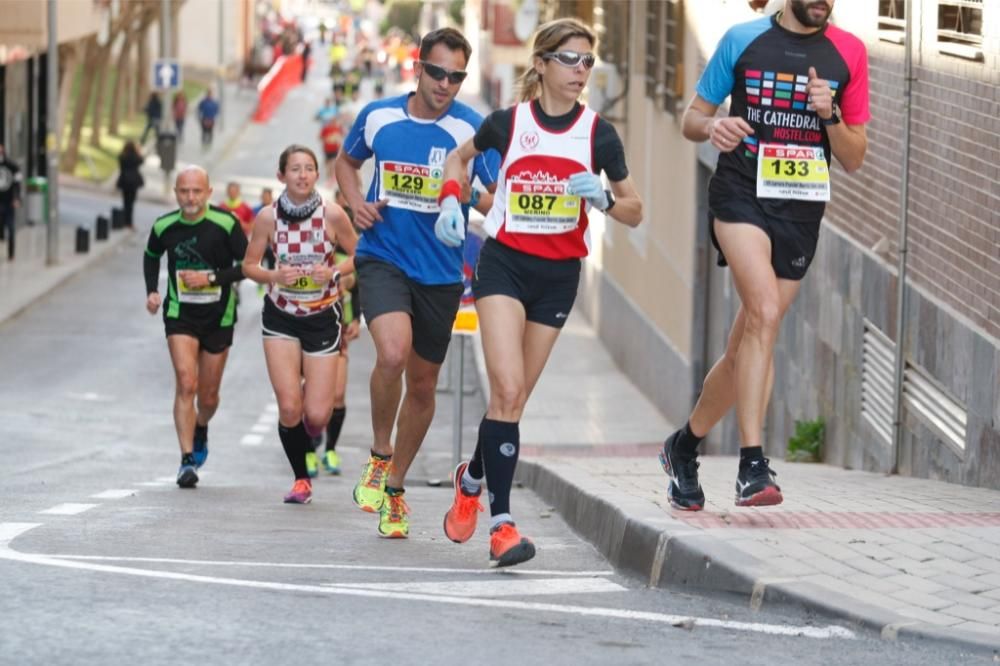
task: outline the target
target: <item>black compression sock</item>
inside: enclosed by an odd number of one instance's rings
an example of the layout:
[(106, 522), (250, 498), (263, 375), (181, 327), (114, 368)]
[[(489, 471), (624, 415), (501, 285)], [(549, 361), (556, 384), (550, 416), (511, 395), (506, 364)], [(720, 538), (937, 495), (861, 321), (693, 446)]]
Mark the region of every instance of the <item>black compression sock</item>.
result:
[(327, 434), (326, 451), (334, 451), (341, 432), (342, 427), (345, 419), (346, 411), (346, 407), (340, 407), (334, 409), (327, 425)]
[(386, 455), (382, 455), (377, 453), (373, 450), (370, 449), (370, 453), (371, 457), (376, 458), (374, 459), (386, 461), (391, 460), (393, 454)]
[(703, 438), (697, 437), (691, 432), (690, 425), (688, 422), (680, 431), (676, 442), (677, 450), (681, 457), (688, 459), (694, 458), (697, 454), (697, 449)]
[(485, 419), (480, 426), (480, 435), (486, 483), (490, 493), (490, 507), (491, 515), (510, 513), (509, 502), (519, 451), (519, 424)]
[(192, 453), (184, 453), (182, 455), (181, 466), (192, 466), (196, 464)]
[(740, 449), (740, 464), (741, 466), (755, 460), (763, 459), (763, 451), (761, 446), (755, 446), (753, 447), (744, 447)]
[(207, 435), (208, 425), (200, 425), (196, 424), (194, 432), (194, 438), (198, 439), (207, 440)]
[(477, 479), (482, 479), (484, 475), (482, 450), (483, 432), (484, 425), (488, 419), (484, 416), (480, 424), (476, 447), (467, 469), (470, 476)]
[(305, 456), (311, 448), (311, 439), (306, 432), (301, 420), (296, 426), (288, 427), (278, 424), (279, 437), (296, 479), (308, 479), (309, 475), (305, 463)]

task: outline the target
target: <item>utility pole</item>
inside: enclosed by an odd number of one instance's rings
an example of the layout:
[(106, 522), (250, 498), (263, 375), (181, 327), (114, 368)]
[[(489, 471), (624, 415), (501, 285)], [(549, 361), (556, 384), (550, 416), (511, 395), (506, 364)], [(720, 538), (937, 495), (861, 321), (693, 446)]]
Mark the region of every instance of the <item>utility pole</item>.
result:
[(59, 221), (59, 204), (58, 191), (60, 154), (57, 133), (59, 129), (58, 116), (58, 73), (57, 0), (47, 0), (47, 26), (48, 48), (46, 60), (47, 69), (46, 78), (47, 87), (46, 94), (46, 137), (48, 226), (46, 236), (46, 264), (50, 266), (55, 265), (58, 261)]
[[(217, 89), (217, 97), (220, 109), (225, 109), (225, 104), (224, 75), (225, 67), (225, 51), (224, 47), (225, 41), (225, 4), (224, 0), (218, 0), (218, 64), (217, 81), (216, 85)], [(225, 112), (219, 114), (218, 118), (220, 131), (224, 122)]]
[[(161, 159), (161, 163), (164, 176), (163, 190), (165, 195), (169, 196), (171, 187), (171, 175), (173, 168), (173, 159), (166, 158), (165, 151), (172, 150), (176, 156), (176, 140), (171, 101), (169, 97), (170, 90), (166, 87), (162, 92), (162, 112), (157, 143)], [(160, 59), (164, 62), (172, 57), (172, 19), (171, 0), (161, 0), (161, 7), (159, 45)]]

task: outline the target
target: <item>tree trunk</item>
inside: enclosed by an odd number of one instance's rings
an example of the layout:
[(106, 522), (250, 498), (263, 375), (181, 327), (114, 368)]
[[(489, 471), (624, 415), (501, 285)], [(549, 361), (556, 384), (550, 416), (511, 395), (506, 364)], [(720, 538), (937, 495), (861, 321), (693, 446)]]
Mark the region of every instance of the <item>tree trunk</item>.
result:
[(62, 171), (72, 173), (78, 161), (81, 133), (87, 109), (91, 100), (96, 74), (95, 69), (89, 65), (94, 62), (100, 49), (97, 43), (96, 36), (86, 37), (84, 60), (85, 66), (82, 71), (80, 85), (74, 105), (69, 135), (65, 152), (63, 154)]
[(135, 110), (141, 109), (149, 95), (150, 91), (149, 70), (151, 66), (149, 57), (148, 38), (149, 24), (144, 23), (139, 33), (137, 44), (138, 54), (136, 72), (136, 94), (133, 100)]
[(132, 47), (132, 37), (130, 32), (126, 31), (120, 51), (116, 60), (116, 76), (111, 95), (111, 105), (108, 126), (108, 133), (115, 136), (119, 136), (119, 127), (121, 119), (122, 94), (123, 89), (128, 96), (128, 85), (130, 73), (129, 60), (129, 53)]
[(59, 85), (58, 114), (58, 126), (56, 130), (58, 139), (61, 143), (62, 139), (61, 131), (66, 122), (69, 100), (80, 58), (81, 48), (79, 44), (73, 44), (59, 50), (61, 58), (59, 69), (60, 80)]
[(114, 40), (110, 38), (108, 44), (102, 47), (99, 46), (94, 66), (96, 72), (93, 99), (90, 145), (95, 148), (101, 148), (102, 115), (107, 88), (107, 72)]

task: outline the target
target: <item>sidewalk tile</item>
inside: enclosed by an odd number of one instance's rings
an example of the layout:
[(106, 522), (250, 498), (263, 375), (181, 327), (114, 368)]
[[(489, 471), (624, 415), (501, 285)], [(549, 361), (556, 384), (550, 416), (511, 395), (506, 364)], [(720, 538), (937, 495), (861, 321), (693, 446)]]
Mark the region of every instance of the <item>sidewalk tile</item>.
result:
[(945, 589), (942, 585), (915, 575), (905, 574), (899, 574), (885, 578), (886, 582), (894, 583), (904, 588), (929, 594), (935, 593)]
[(929, 579), (953, 590), (971, 593), (984, 593), (995, 589), (992, 585), (983, 581), (979, 581), (973, 577), (966, 577), (959, 574), (943, 573)]
[(959, 604), (948, 607), (940, 608), (941, 612), (971, 621), (989, 625), (1000, 626), (1000, 614), (995, 614), (980, 608)]
[(997, 605), (995, 600), (980, 595), (952, 589), (942, 589), (936, 593), (943, 598), (950, 600), (958, 604), (969, 607), (983, 609), (988, 611)]
[(954, 626), (962, 624), (962, 619), (956, 617), (935, 612), (920, 608), (906, 608), (895, 610), (901, 615), (928, 623), (941, 626)]
[(952, 602), (937, 596), (914, 590), (905, 589), (891, 594), (891, 597), (908, 605), (931, 610), (940, 610), (949, 606), (955, 606)]

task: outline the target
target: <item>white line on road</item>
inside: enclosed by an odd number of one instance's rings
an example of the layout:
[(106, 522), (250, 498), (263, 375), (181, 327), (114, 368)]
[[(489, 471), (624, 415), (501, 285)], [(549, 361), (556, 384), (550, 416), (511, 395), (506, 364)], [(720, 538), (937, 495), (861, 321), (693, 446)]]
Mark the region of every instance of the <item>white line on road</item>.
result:
[(40, 514), (57, 515), (77, 515), (100, 505), (97, 504), (69, 503), (63, 503), (39, 512)]
[(278, 413), (278, 408), (277, 404), (273, 403), (269, 403), (265, 408), (265, 411), (271, 413)]
[(251, 446), (257, 446), (261, 444), (264, 438), (260, 435), (254, 434), (248, 434), (243, 436), (240, 442), (242, 445)]
[(256, 433), (270, 433), (274, 428), (273, 423), (269, 422), (267, 423), (260, 423), (254, 424), (251, 428), (251, 432)]
[(663, 625), (687, 627), (707, 627), (776, 635), (797, 636), (826, 639), (835, 638), (852, 639), (856, 637), (852, 631), (838, 626), (798, 626), (742, 622), (622, 609), (496, 599), (482, 599), (375, 590), (353, 589), (205, 576), (175, 572), (148, 570), (55, 558), (51, 556), (19, 552), (9, 548), (9, 541), (38, 524), (0, 523), (0, 559), (24, 562), (70, 569), (129, 575), (157, 579), (181, 581), (288, 592), (303, 592), (443, 604), (596, 617), (632, 621), (642, 621)]
[[(108, 556), (93, 556), (54, 554), (47, 556), (62, 559), (97, 561), (110, 561), (215, 566), (306, 569), (349, 570), (387, 572), (439, 573), (449, 573), (514, 576), (524, 575), (529, 576), (542, 576), (589, 577), (612, 576), (615, 572), (611, 570), (577, 571), (562, 571), (523, 569), (464, 568), (383, 566), (369, 565), (296, 563), (277, 562), (195, 560), (167, 558)], [(0, 545), (2, 545), (2, 534), (0, 534)]]
[(132, 489), (111, 489), (89, 496), (93, 499), (119, 499), (135, 495), (137, 491)]
[(493, 598), (507, 596), (528, 596), (618, 592), (628, 591), (625, 587), (604, 578), (565, 578), (523, 578), (519, 580), (505, 580), (501, 578), (474, 581), (414, 582), (355, 583), (329, 583), (323, 585), (340, 588), (394, 591), (460, 597)]

